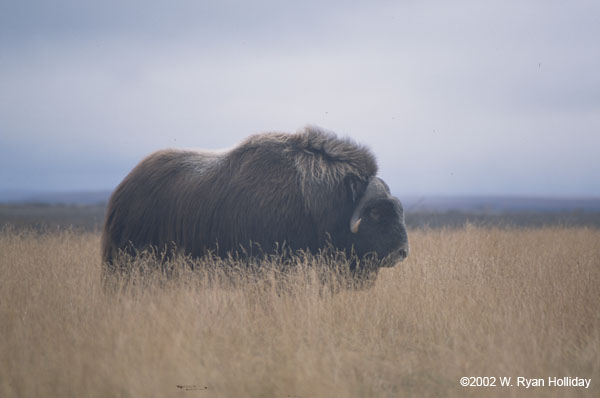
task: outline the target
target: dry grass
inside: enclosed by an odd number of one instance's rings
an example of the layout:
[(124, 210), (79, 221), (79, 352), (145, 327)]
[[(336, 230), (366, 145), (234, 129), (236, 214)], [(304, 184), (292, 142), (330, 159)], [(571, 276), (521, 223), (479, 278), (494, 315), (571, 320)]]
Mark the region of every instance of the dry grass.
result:
[[(382, 270), (374, 287), (363, 291), (345, 290), (333, 295), (324, 291), (308, 269), (291, 276), (282, 289), (273, 288), (269, 279), (230, 287), (227, 282), (210, 284), (205, 277), (189, 275), (165, 283), (158, 278), (127, 285), (117, 293), (106, 294), (102, 287), (98, 234), (63, 232), (37, 234), (4, 229), (0, 234), (0, 397), (18, 396), (227, 397), (256, 396), (273, 397), (452, 396), (600, 396), (600, 230), (578, 228), (488, 229), (469, 226), (456, 230), (417, 230), (410, 235), (412, 248), (410, 259), (394, 268)], [(461, 376), (531, 377), (566, 376), (592, 378), (591, 388), (460, 387)], [(196, 386), (187, 390), (176, 386)]]

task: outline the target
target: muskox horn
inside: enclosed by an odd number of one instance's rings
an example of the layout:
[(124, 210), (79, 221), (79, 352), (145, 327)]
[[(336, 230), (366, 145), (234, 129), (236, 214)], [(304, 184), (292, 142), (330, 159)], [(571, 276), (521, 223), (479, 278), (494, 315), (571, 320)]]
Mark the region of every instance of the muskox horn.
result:
[(351, 232), (355, 234), (359, 232), (358, 231), (362, 218), (358, 218), (358, 220), (354, 221), (355, 220), (351, 220), (350, 224), (350, 228)]
[(355, 234), (358, 233), (359, 227), (362, 220), (361, 215), (365, 205), (373, 199), (377, 197), (385, 197), (389, 196), (389, 192), (385, 184), (380, 179), (376, 177), (370, 178), (366, 189), (363, 195), (354, 211), (350, 220), (350, 231)]

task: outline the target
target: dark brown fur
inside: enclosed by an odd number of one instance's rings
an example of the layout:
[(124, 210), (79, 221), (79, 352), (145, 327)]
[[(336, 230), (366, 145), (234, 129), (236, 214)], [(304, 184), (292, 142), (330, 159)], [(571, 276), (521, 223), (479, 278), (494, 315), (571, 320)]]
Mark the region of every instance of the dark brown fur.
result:
[(315, 251), (327, 244), (330, 237), (332, 245), (345, 250), (351, 248), (354, 239), (348, 225), (357, 200), (377, 170), (375, 158), (368, 149), (353, 142), (315, 128), (306, 128), (295, 134), (268, 133), (251, 136), (234, 149), (221, 153), (174, 150), (164, 150), (152, 154), (140, 162), (118, 186), (109, 201), (102, 239), (102, 257), (104, 262), (112, 264), (120, 249), (133, 255), (138, 250), (152, 248), (162, 251), (176, 250), (199, 258), (210, 250), (220, 255), (250, 247), (250, 242), (258, 244), (264, 252), (272, 252), (280, 243), (293, 250), (304, 249)]

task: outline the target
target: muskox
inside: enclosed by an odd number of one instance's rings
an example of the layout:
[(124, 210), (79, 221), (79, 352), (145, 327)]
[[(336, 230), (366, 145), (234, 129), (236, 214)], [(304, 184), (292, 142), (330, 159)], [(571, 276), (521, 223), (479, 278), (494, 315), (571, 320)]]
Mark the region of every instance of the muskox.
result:
[(209, 253), (218, 256), (242, 255), (272, 253), (284, 247), (288, 253), (303, 252), (315, 253), (326, 247), (333, 248), (355, 258), (358, 267), (363, 259), (375, 260), (378, 267), (392, 266), (407, 257), (409, 250), (402, 206), (399, 200), (390, 194), (388, 186), (377, 175), (377, 163), (371, 151), (348, 138), (338, 138), (335, 134), (308, 126), (295, 134), (271, 133), (253, 135), (231, 150), (219, 152), (180, 150), (164, 150), (153, 153), (141, 161), (118, 186), (109, 200), (102, 238), (102, 258), (108, 269), (116, 269), (119, 255), (123, 253), (133, 255), (147, 249), (161, 253), (180, 253), (197, 259)]

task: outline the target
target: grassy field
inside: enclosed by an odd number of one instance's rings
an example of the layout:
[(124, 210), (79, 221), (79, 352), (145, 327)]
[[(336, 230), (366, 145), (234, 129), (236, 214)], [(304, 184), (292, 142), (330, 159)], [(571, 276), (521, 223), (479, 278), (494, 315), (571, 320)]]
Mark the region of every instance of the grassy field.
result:
[[(374, 286), (366, 290), (341, 290), (333, 295), (318, 282), (313, 270), (303, 266), (275, 285), (269, 276), (259, 280), (241, 280), (233, 287), (229, 281), (215, 281), (200, 273), (189, 273), (167, 281), (154, 274), (133, 282), (124, 282), (111, 294), (102, 289), (98, 233), (57, 230), (41, 233), (5, 228), (0, 231), (0, 397), (28, 396), (211, 397), (306, 397), (487, 396), (600, 397), (600, 230), (577, 227), (517, 228), (486, 228), (469, 225), (454, 229), (421, 229), (410, 231), (411, 256), (393, 269), (382, 269)], [(548, 387), (548, 377), (592, 378), (590, 387)], [(495, 376), (496, 387), (461, 387), (459, 380), (465, 376)], [(545, 379), (545, 387), (517, 386), (518, 377)], [(500, 387), (500, 377), (511, 377), (512, 387)]]

